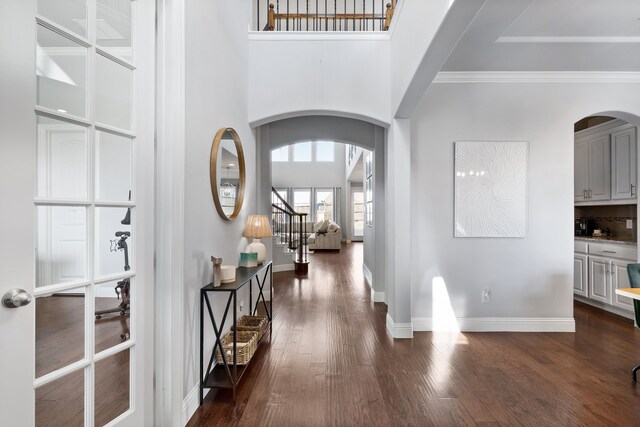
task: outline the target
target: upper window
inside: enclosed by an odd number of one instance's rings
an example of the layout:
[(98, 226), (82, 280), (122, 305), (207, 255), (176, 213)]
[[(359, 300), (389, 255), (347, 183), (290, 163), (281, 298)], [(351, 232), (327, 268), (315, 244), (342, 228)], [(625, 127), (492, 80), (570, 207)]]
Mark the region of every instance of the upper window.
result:
[(297, 143), (293, 145), (293, 161), (300, 162), (307, 162), (312, 161), (312, 143), (310, 141), (306, 142)]
[(272, 161), (288, 161), (288, 157), (289, 147), (285, 146), (274, 150), (272, 150)]
[(316, 141), (316, 161), (330, 162), (334, 161), (334, 143), (331, 141)]

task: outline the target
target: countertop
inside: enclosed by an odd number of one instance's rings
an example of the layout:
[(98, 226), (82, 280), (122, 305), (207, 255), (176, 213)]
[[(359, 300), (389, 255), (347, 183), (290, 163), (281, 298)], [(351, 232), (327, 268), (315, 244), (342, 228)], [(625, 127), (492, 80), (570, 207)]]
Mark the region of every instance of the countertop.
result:
[(579, 236), (575, 236), (575, 240), (577, 241), (596, 242), (600, 243), (617, 244), (631, 246), (637, 246), (637, 242), (628, 240), (618, 240), (613, 237), (599, 237)]

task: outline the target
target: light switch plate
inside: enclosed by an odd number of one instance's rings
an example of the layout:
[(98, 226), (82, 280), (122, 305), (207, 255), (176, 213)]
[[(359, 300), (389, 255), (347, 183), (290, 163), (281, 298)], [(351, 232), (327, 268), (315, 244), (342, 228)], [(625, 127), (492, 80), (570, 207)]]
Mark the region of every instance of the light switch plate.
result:
[(626, 221), (626, 228), (628, 229), (632, 229), (633, 227), (633, 221), (629, 219), (627, 220)]

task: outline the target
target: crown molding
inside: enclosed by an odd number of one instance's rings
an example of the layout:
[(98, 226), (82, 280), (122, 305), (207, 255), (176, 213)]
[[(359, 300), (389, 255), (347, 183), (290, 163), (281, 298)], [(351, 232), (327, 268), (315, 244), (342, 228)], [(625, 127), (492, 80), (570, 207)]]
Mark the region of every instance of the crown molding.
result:
[(623, 72), (619, 71), (603, 72), (579, 71), (532, 71), (522, 72), (518, 71), (514, 72), (509, 71), (457, 72), (446, 72), (440, 71), (434, 79), (432, 83), (640, 83), (640, 72)]

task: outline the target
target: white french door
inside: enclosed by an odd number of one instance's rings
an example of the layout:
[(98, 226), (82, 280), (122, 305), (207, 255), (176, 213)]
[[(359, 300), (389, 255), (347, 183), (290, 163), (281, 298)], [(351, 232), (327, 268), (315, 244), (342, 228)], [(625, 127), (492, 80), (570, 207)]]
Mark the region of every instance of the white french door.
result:
[[(0, 408), (3, 424), (14, 426), (66, 426), (149, 425), (145, 396), (150, 395), (151, 377), (144, 364), (152, 306), (145, 308), (144, 301), (153, 301), (150, 285), (152, 277), (153, 183), (153, 76), (154, 4), (152, 0), (25, 0), (0, 3), (0, 156), (4, 165), (0, 168), (1, 232), (10, 244), (0, 245), (0, 296), (13, 289), (18, 296), (0, 306), (0, 378)], [(23, 306), (29, 295), (32, 303)]]

